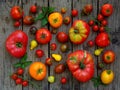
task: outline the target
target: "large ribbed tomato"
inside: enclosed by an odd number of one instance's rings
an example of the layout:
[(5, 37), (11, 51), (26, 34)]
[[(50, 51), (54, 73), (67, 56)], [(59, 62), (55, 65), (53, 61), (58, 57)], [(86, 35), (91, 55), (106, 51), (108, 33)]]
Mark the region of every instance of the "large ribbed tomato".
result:
[(74, 77), (79, 81), (82, 82), (87, 82), (88, 81), (93, 77), (94, 73), (94, 61), (91, 55), (91, 54), (86, 51), (80, 50), (78, 50), (68, 55), (67, 62), (67, 66), (68, 64), (69, 69)]

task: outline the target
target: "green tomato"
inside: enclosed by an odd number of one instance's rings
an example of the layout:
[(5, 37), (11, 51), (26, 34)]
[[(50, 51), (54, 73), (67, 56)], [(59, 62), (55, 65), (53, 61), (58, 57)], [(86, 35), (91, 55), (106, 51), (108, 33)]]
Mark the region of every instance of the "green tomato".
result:
[(49, 84), (50, 83), (54, 83), (55, 81), (55, 77), (53, 76), (49, 76), (48, 79)]

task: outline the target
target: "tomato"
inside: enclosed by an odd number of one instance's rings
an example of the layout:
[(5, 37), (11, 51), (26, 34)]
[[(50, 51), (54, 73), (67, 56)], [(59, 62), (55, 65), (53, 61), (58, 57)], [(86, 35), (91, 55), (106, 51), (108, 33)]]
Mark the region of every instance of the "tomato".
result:
[(39, 56), (39, 58), (43, 57), (44, 53), (44, 51), (40, 49), (37, 49), (39, 50), (35, 50), (37, 51), (35, 52), (38, 58)]
[(49, 66), (51, 66), (53, 61), (53, 59), (51, 58), (46, 58), (45, 64)]
[(98, 21), (102, 21), (104, 18), (102, 14), (98, 14), (97, 19)]
[(72, 43), (77, 44), (81, 44), (87, 39), (90, 32), (90, 27), (89, 26), (85, 21), (81, 20), (78, 20), (74, 21), (72, 26), (69, 30), (69, 37)]
[(58, 32), (56, 38), (57, 36), (57, 40), (62, 43), (64, 43), (68, 41), (68, 35), (64, 32)]
[(92, 30), (96, 32), (97, 31), (99, 30), (99, 26), (98, 25), (94, 25), (92, 28)]
[(90, 4), (88, 4), (84, 6), (83, 10), (84, 14), (88, 15), (89, 14), (92, 12), (93, 8), (94, 7)]
[(15, 27), (19, 27), (20, 26), (20, 22), (19, 21), (15, 21), (14, 26)]
[(37, 42), (41, 44), (45, 44), (49, 43), (52, 38), (52, 35), (49, 30), (45, 28), (40, 28), (42, 29), (37, 30), (36, 34), (36, 38)]
[(37, 6), (36, 5), (32, 5), (30, 8), (30, 12), (32, 13), (36, 13), (37, 11)]
[(61, 52), (66, 52), (70, 49), (69, 48), (68, 44), (61, 44), (60, 48)]
[(56, 65), (54, 70), (55, 72), (55, 73), (59, 74), (65, 71), (66, 68), (64, 64), (59, 64), (57, 65)]
[(90, 80), (94, 75), (94, 61), (91, 55), (91, 54), (86, 51), (80, 50), (78, 50), (74, 52), (69, 54), (67, 58), (67, 63), (68, 67), (72, 74), (78, 81), (82, 82), (86, 82)]
[(20, 8), (22, 7), (16, 6), (15, 6), (11, 8), (10, 14), (13, 19), (18, 20), (22, 18), (23, 17), (23, 13), (24, 13), (22, 9)]
[(18, 68), (17, 71), (18, 76), (19, 75), (23, 75), (24, 71), (22, 68)]
[(54, 12), (50, 14), (48, 18), (48, 21), (53, 28), (58, 28), (62, 25), (63, 21), (63, 17), (62, 17), (61, 13), (57, 12)]
[(114, 77), (114, 74), (112, 70), (104, 70), (101, 74), (101, 80), (103, 84), (109, 84), (113, 81)]
[(102, 32), (100, 33), (96, 36), (95, 41), (96, 45), (100, 47), (105, 47), (109, 45), (110, 43), (109, 35), (105, 32)]
[(103, 16), (107, 16), (107, 17), (112, 15), (113, 11), (113, 6), (112, 5), (108, 3), (109, 4), (104, 4), (101, 8), (101, 12)]
[(94, 45), (94, 41), (90, 40), (87, 42), (88, 46), (93, 47)]
[(57, 47), (56, 43), (51, 43), (50, 48), (50, 49), (54, 51), (54, 49), (55, 51)]
[(34, 26), (30, 27), (30, 30), (29, 30), (31, 34), (35, 35), (37, 31), (37, 28)]
[(107, 19), (106, 21), (105, 19), (101, 21), (101, 25), (104, 26), (106, 26), (108, 24)]
[(67, 81), (66, 77), (62, 77), (61, 80), (61, 81), (62, 84), (66, 84), (67, 82)]
[(22, 84), (22, 79), (20, 78), (18, 78), (15, 80), (16, 84)]
[(73, 9), (71, 13), (73, 17), (79, 16), (78, 15), (78, 10), (74, 9)]
[(104, 32), (105, 31), (105, 27), (103, 26), (102, 25), (99, 29), (100, 32)]
[(14, 73), (14, 74), (11, 75), (11, 77), (14, 81), (15, 80), (18, 78), (18, 75)]
[(91, 20), (87, 23), (91, 26), (94, 25), (94, 21), (92, 20)]
[(65, 14), (67, 10), (64, 6), (62, 9), (61, 7), (61, 13), (64, 14)]
[(7, 40), (6, 38), (6, 42), (5, 45), (6, 43), (6, 48), (9, 53), (13, 56), (17, 58), (20, 58), (24, 56), (26, 52), (28, 40), (28, 37), (26, 33), (21, 30), (17, 30), (13, 32), (8, 36)]
[(28, 86), (28, 81), (26, 80), (25, 79), (22, 83), (23, 88), (24, 87)]
[(71, 20), (72, 19), (68, 16), (66, 16), (63, 20), (64, 24), (66, 25), (70, 24)]
[(29, 73), (32, 78), (36, 80), (42, 80), (46, 77), (46, 73), (47, 71), (45, 64), (44, 64), (41, 62), (35, 62), (31, 64), (29, 68)]
[(34, 18), (31, 16), (25, 16), (23, 20), (23, 23), (26, 25), (32, 25), (34, 22)]
[(103, 61), (107, 64), (109, 64), (113, 62), (114, 62), (115, 58), (115, 54), (112, 50), (108, 50), (104, 52), (102, 58), (103, 56)]

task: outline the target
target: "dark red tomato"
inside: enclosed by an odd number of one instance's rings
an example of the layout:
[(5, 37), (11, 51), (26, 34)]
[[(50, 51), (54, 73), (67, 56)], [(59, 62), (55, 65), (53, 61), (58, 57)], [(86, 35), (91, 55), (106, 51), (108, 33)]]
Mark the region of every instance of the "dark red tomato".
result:
[(15, 84), (22, 84), (22, 79), (21, 78), (17, 78), (15, 82), (17, 83)]
[(26, 80), (25, 79), (22, 83), (23, 88), (24, 87), (28, 86), (28, 81)]
[(25, 16), (23, 20), (23, 23), (26, 25), (30, 25), (34, 23), (34, 20), (32, 16)]
[(102, 25), (99, 29), (100, 32), (104, 32), (105, 31), (105, 27), (103, 26)]
[(100, 30), (99, 29), (98, 25), (94, 25), (92, 28), (92, 30), (96, 32), (96, 31)]
[(49, 43), (52, 38), (52, 34), (51, 33), (48, 29), (44, 28), (40, 28), (42, 29), (37, 30), (36, 34), (36, 38), (37, 42), (41, 44), (45, 44)]
[(67, 81), (66, 77), (62, 77), (61, 80), (61, 81), (62, 84), (66, 84), (67, 82)]
[(71, 13), (73, 17), (79, 16), (78, 15), (78, 10), (74, 9), (73, 9)]
[(64, 43), (68, 41), (68, 35), (64, 32), (58, 32), (57, 36), (57, 40), (62, 43)]
[(92, 12), (93, 8), (94, 7), (90, 4), (88, 4), (84, 6), (83, 11), (86, 15), (90, 14)]
[(94, 25), (94, 21), (92, 20), (91, 20), (87, 23), (91, 26)]
[(98, 21), (102, 21), (104, 18), (102, 14), (98, 14), (97, 19)]
[(103, 16), (107, 16), (107, 17), (112, 15), (113, 11), (113, 6), (110, 4), (104, 4), (101, 8), (101, 12)]
[(17, 71), (18, 76), (19, 75), (23, 75), (24, 71), (22, 68), (18, 68)]
[(36, 5), (32, 5), (30, 8), (30, 12), (32, 13), (36, 13), (37, 11), (37, 6)]
[(50, 48), (50, 49), (54, 51), (54, 49), (55, 51), (57, 47), (56, 43), (51, 43)]
[(66, 16), (63, 20), (64, 24), (66, 25), (70, 24), (71, 20), (72, 19), (68, 16)]
[(44, 54), (43, 50), (38, 49), (37, 51), (36, 49), (36, 53), (37, 57), (41, 58)]
[(108, 24), (107, 19), (106, 21), (105, 19), (101, 21), (101, 25), (104, 26), (106, 26)]
[(16, 20), (18, 20), (22, 18), (23, 17), (23, 13), (24, 13), (22, 9), (20, 9), (22, 8), (18, 6), (14, 6), (14, 8), (13, 6), (10, 12), (11, 17)]
[(18, 78), (18, 75), (14, 73), (14, 74), (11, 75), (11, 77), (14, 81), (15, 80)]
[(53, 61), (53, 59), (51, 58), (46, 58), (45, 64), (49, 66), (51, 66)]
[(15, 21), (14, 26), (15, 27), (19, 27), (20, 25), (20, 21)]
[(87, 43), (89, 47), (93, 47), (94, 45), (94, 41), (90, 40), (87, 42)]

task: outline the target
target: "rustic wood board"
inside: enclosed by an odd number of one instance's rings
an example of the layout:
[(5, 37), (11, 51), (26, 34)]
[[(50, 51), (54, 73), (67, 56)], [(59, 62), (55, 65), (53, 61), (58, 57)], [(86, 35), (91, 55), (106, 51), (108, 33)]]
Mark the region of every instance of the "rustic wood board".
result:
[[(90, 18), (88, 17), (82, 16), (81, 17), (80, 12), (84, 6), (85, 5), (90, 3), (92, 4), (94, 8), (93, 12), (90, 16), (95, 18), (100, 11), (100, 7), (107, 1), (99, 0), (14, 0), (16, 1), (10, 0), (1, 0), (0, 3), (0, 52), (0, 58), (1, 56), (0, 63), (0, 90), (119, 90), (120, 88), (119, 83), (120, 85), (120, 72), (119, 68), (120, 68), (119, 64), (120, 62), (119, 58), (120, 48), (120, 39), (119, 41), (120, 35), (120, 12), (119, 14), (120, 8), (120, 1), (118, 0), (109, 0), (108, 2), (112, 4), (115, 8), (114, 13), (111, 17), (108, 18), (109, 25), (107, 25), (111, 28), (110, 32), (111, 40), (112, 42), (110, 46), (105, 49), (106, 50), (110, 49), (114, 51), (116, 54), (116, 61), (110, 65), (107, 65), (107, 67), (103, 69), (111, 69), (113, 70), (115, 74), (115, 78), (112, 84), (109, 85), (104, 87), (105, 86), (99, 86), (98, 88), (94, 88), (93, 83), (90, 81), (86, 83), (80, 83), (76, 80), (72, 76), (68, 69), (63, 73), (59, 75), (54, 73), (54, 68), (57, 64), (66, 62), (66, 57), (69, 53), (79, 49), (89, 50), (88, 51), (93, 54), (94, 51), (97, 47), (88, 48), (86, 44), (88, 40), (94, 40), (94, 39), (96, 35), (92, 30), (89, 36), (89, 37), (84, 44), (80, 45), (73, 45), (72, 43), (68, 42), (69, 47), (70, 51), (66, 53), (62, 53), (59, 48), (60, 48), (61, 43), (59, 43), (56, 39), (56, 35), (53, 35), (53, 37), (50, 43), (46, 45), (40, 45), (35, 49), (31, 51), (29, 45), (30, 47), (30, 41), (36, 38), (28, 32), (30, 27), (22, 24), (19, 28), (12, 27), (14, 22), (11, 18), (9, 14), (12, 6), (17, 5), (21, 6), (25, 12), (25, 15), (31, 15), (29, 12), (29, 7), (34, 4), (37, 3), (38, 6), (47, 6), (56, 7), (55, 11), (60, 11), (62, 7), (66, 7), (67, 9), (67, 13), (63, 15), (63, 17), (68, 16), (70, 16), (71, 12), (71, 10), (75, 8), (75, 9), (79, 10), (79, 16), (75, 18), (72, 18), (72, 22), (77, 19), (82, 19), (86, 21), (90, 20)], [(53, 62), (53, 64), (51, 67), (47, 67), (47, 75), (44, 81), (36, 81), (31, 78), (28, 73), (28, 67), (25, 72), (24, 77), (28, 78), (37, 84), (41, 86), (39, 89), (35, 89), (33, 86), (23, 87), (19, 85), (15, 85), (14, 81), (9, 78), (10, 74), (14, 72), (16, 70), (13, 68), (13, 64), (17, 62), (20, 59), (17, 59), (9, 55), (5, 48), (5, 41), (9, 34), (15, 30), (17, 29), (21, 29), (28, 34), (29, 38), (29, 42), (27, 50), (28, 56), (28, 60), (33, 61), (40, 61), (44, 63), (46, 58), (51, 56), (52, 53), (57, 53), (61, 54), (63, 58), (61, 62)], [(35, 51), (38, 49), (42, 49), (45, 53), (44, 57), (40, 59), (35, 56)], [(67, 26), (63, 25), (57, 30), (58, 32), (63, 31), (67, 33), (68, 35), (68, 31), (72, 23), (71, 24)], [(54, 75), (56, 79), (56, 82), (52, 84), (48, 83), (47, 78), (50, 75)], [(57, 50), (55, 51), (51, 51), (49, 45), (52, 43), (57, 43)], [(63, 86), (60, 82), (61, 77), (67, 77), (68, 81), (68, 83), (64, 85)], [(93, 55), (95, 63), (96, 66), (100, 60), (101, 62), (101, 56), (98, 58)], [(102, 70), (99, 70), (95, 69), (95, 72), (94, 76), (100, 75), (100, 74)], [(38, 29), (41, 28), (40, 21), (39, 21), (33, 25), (37, 27)], [(49, 26), (51, 25), (46, 25), (46, 29), (47, 27), (50, 31), (54, 29), (53, 28)], [(36, 15), (38, 14), (34, 15), (32, 16), (38, 16)]]

